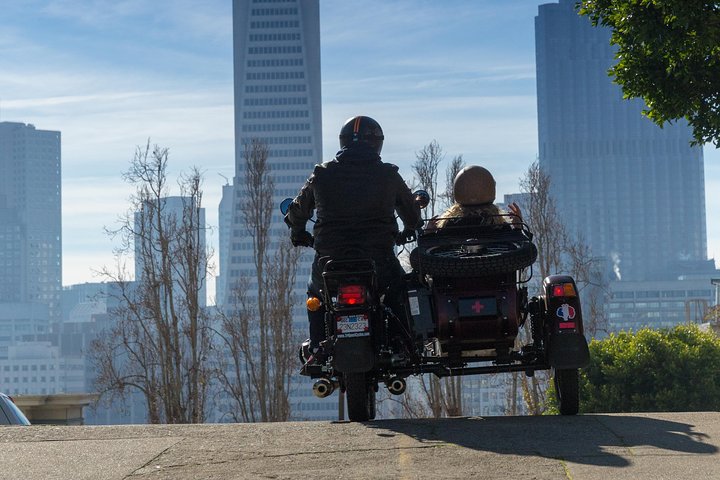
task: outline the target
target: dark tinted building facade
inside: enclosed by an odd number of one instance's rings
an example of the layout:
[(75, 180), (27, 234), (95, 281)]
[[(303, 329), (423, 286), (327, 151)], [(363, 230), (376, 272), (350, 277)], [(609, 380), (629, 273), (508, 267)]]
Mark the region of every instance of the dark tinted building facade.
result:
[(607, 72), (614, 61), (614, 48), (609, 44), (610, 29), (592, 26), (587, 17), (580, 17), (574, 10), (575, 0), (560, 0), (559, 3), (541, 5), (536, 20), (536, 50), (539, 150), (540, 164), (551, 176), (555, 198), (569, 231), (578, 233), (592, 248), (594, 255), (604, 258), (617, 280), (657, 280), (674, 278), (684, 273), (713, 270), (712, 262), (707, 261), (707, 246), (703, 156), (701, 147), (690, 147), (691, 130), (684, 121), (660, 128), (640, 114), (645, 104), (639, 100), (624, 100), (619, 86), (613, 83)]

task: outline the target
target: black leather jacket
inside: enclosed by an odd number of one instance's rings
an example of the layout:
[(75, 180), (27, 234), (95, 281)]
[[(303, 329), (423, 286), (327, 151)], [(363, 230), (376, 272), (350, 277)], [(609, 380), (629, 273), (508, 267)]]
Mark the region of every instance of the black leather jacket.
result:
[(320, 255), (346, 255), (349, 250), (357, 249), (374, 258), (392, 255), (398, 228), (394, 214), (396, 210), (405, 228), (417, 228), (421, 223), (420, 213), (410, 190), (398, 172), (398, 166), (382, 162), (376, 152), (362, 145), (339, 151), (334, 160), (315, 166), (314, 171), (290, 206), (284, 220), (291, 229), (291, 237), (305, 231), (307, 221), (313, 216), (313, 210), (317, 210), (317, 219), (313, 229), (315, 251)]

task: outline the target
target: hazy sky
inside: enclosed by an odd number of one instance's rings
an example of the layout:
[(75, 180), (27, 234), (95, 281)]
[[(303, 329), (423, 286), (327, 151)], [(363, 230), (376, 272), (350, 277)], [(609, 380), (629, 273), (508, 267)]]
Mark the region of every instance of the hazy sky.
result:
[[(0, 120), (33, 123), (37, 128), (62, 131), (63, 219), (63, 285), (99, 280), (92, 271), (113, 263), (112, 248), (118, 243), (103, 233), (127, 208), (130, 190), (121, 180), (137, 145), (150, 141), (169, 148), (172, 176), (196, 164), (206, 173), (204, 201), (209, 225), (216, 227), (221, 186), (234, 172), (231, 0), (0, 0)], [(534, 51), (534, 17), (541, 0), (321, 0), (322, 82), (324, 159), (329, 159), (337, 149), (337, 134), (344, 120), (359, 113), (372, 116), (382, 124), (386, 137), (382, 159), (399, 165), (408, 180), (416, 152), (435, 138), (449, 158), (462, 153), (466, 162), (484, 165), (496, 174), (499, 195), (518, 191), (518, 180), (538, 153)], [(720, 155), (710, 147), (705, 152), (709, 255), (720, 259), (720, 228), (709, 221), (720, 215)], [(215, 228), (208, 241), (215, 245), (218, 236)]]

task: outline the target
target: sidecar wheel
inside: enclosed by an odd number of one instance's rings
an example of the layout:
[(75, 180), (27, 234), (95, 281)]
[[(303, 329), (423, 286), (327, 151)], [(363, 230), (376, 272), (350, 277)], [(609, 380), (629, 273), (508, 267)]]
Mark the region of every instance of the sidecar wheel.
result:
[(579, 409), (579, 376), (578, 369), (555, 369), (553, 377), (557, 400), (561, 415), (574, 415), (578, 413)]
[(440, 276), (455, 277), (470, 277), (487, 276), (513, 272), (532, 265), (537, 257), (537, 249), (531, 241), (506, 241), (475, 243), (470, 240), (461, 244), (440, 245), (428, 247), (418, 247), (415, 259), (423, 273)]
[(375, 418), (376, 408), (376, 399), (375, 390), (370, 382), (366, 373), (346, 373), (344, 375), (346, 392), (348, 416), (349, 420), (355, 422), (361, 422), (371, 420)]

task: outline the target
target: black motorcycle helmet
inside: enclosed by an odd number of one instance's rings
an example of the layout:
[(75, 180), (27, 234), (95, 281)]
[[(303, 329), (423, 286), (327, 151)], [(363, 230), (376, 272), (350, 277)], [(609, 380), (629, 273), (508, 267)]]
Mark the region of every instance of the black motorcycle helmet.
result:
[(339, 137), (341, 148), (351, 147), (360, 143), (365, 143), (376, 151), (379, 155), (383, 147), (384, 135), (381, 127), (378, 122), (371, 118), (366, 116), (356, 116), (347, 120), (341, 129)]

